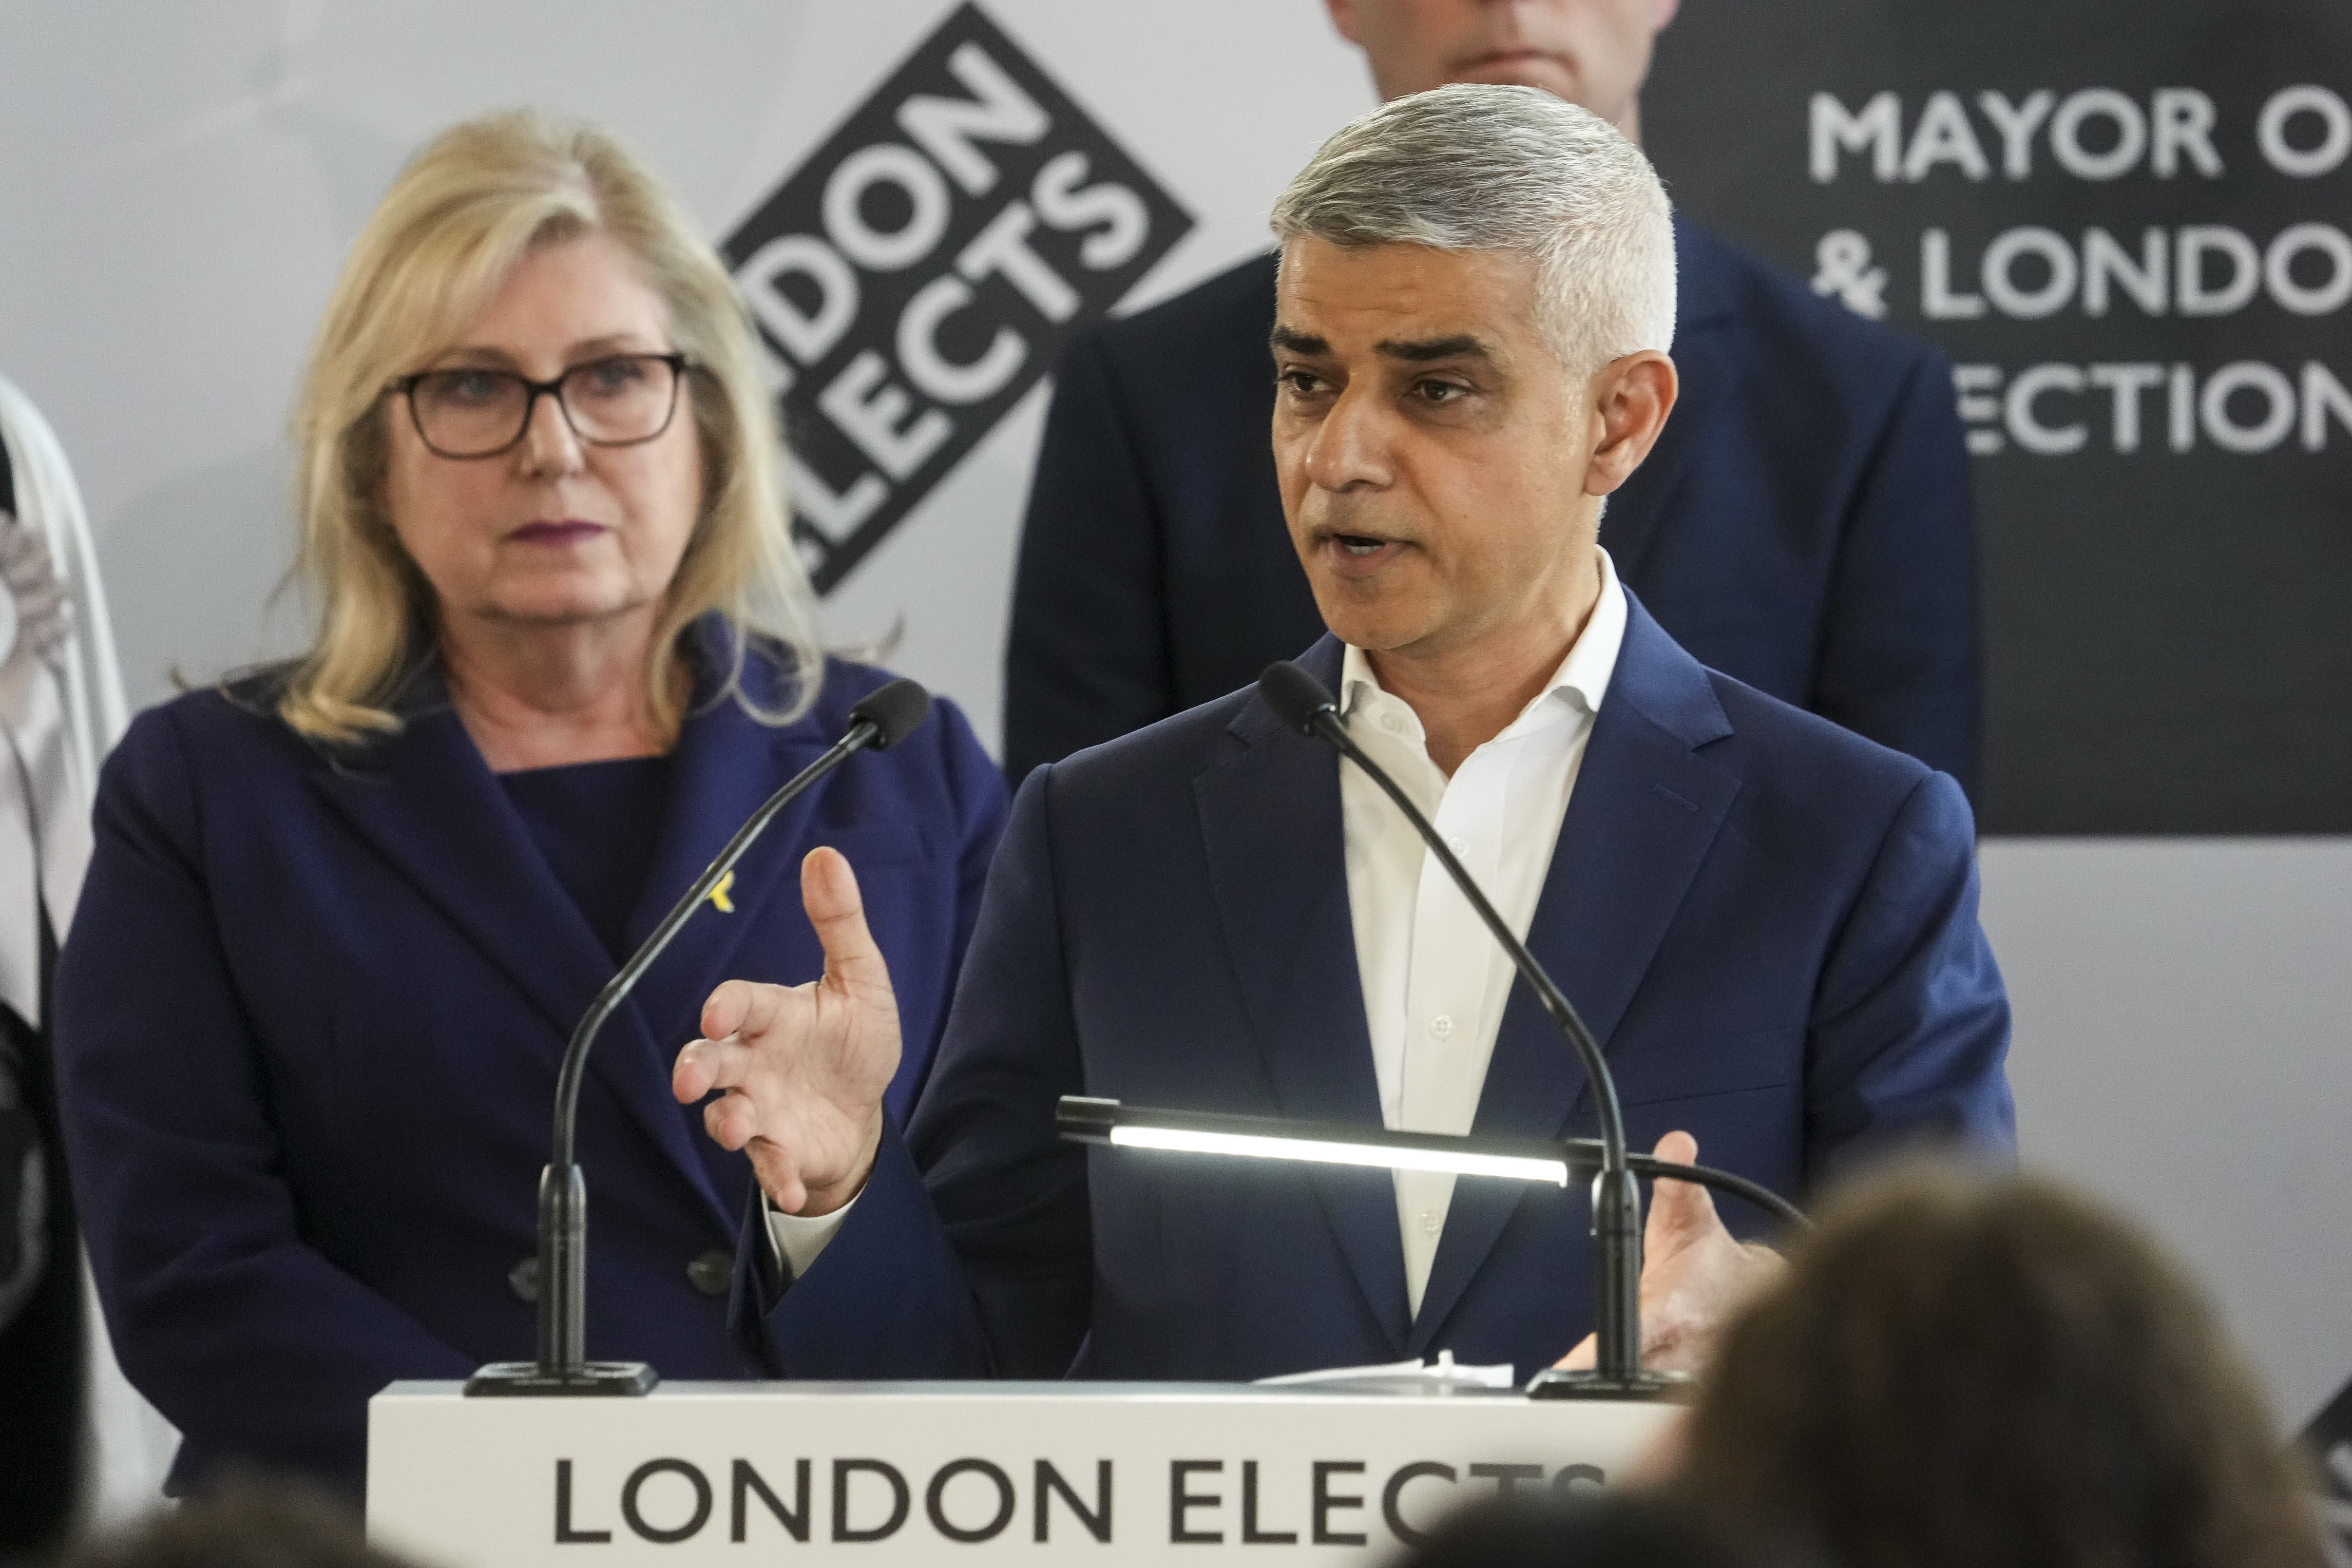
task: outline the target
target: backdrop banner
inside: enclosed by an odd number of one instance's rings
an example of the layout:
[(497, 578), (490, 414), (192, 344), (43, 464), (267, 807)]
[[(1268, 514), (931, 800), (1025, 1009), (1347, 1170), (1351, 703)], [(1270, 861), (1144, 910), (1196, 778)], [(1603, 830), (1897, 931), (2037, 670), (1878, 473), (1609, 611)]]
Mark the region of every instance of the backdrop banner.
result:
[(1872, 0), (1692, 0), (1664, 41), (1643, 110), (1645, 138), (1681, 206), (1771, 257), (1853, 310), (1939, 341), (1951, 353), (1981, 501), (1990, 668), (1984, 829), (2003, 834), (2345, 834), (2352, 822), (2352, 11), (2333, 0), (2191, 0), (2130, 9), (2020, 0), (1944, 6)]

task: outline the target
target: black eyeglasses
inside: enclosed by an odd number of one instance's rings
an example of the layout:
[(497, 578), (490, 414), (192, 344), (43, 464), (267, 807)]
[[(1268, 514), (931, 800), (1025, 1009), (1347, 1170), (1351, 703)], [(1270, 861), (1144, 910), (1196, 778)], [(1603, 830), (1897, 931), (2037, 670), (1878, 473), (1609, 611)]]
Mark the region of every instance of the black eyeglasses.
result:
[(539, 383), (510, 371), (482, 367), (459, 367), (415, 373), (389, 383), (387, 392), (406, 397), (419, 438), (436, 455), (458, 460), (495, 457), (510, 449), (525, 437), (540, 395), (553, 395), (570, 428), (583, 442), (604, 447), (623, 447), (649, 441), (665, 433), (675, 415), (679, 380), (693, 363), (683, 353), (612, 355), (572, 366), (556, 379)]

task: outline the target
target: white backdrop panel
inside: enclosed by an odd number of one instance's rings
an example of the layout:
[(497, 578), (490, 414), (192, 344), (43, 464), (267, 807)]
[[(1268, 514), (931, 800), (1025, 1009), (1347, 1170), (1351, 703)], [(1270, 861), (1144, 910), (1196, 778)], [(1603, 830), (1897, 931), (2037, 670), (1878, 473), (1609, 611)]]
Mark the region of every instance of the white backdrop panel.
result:
[(2300, 1425), (2352, 1373), (2352, 1159), (2347, 1159), (2341, 1119), (2352, 1098), (2352, 842), (2334, 840), (2047, 840), (1990, 841), (1982, 851), (1985, 923), (2011, 988), (2018, 1025), (2011, 1067), (2026, 1161), (2066, 1174), (2139, 1216), (2190, 1262), (2247, 1343), (2288, 1417)]

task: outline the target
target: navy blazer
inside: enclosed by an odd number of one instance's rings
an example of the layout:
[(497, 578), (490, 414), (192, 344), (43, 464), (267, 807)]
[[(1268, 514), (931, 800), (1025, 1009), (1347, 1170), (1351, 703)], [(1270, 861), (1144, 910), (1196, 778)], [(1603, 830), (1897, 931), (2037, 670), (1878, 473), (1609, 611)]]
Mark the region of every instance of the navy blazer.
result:
[[(58, 976), (58, 1048), (72, 1171), (101, 1300), (125, 1372), (184, 1435), (174, 1485), (230, 1455), (309, 1473), (355, 1493), (362, 1482), (365, 1399), (395, 1378), (462, 1378), (484, 1362), (532, 1356), (536, 1310), (509, 1275), (535, 1251), (535, 1190), (547, 1160), (555, 1069), (572, 1028), (614, 966), (446, 704), (352, 755), (322, 752), (269, 714), (205, 689), (141, 715), (104, 768), (96, 807), (96, 850)], [(798, 862), (820, 842), (850, 858), (900, 999), (907, 1055), (888, 1100), (902, 1113), (926, 1075), (1006, 808), (1003, 778), (951, 705), (897, 748), (857, 757), (777, 818), (738, 867), (730, 902), (698, 911), (603, 1033), (584, 1079), (578, 1142), (590, 1200), (586, 1350), (592, 1358), (646, 1359), (668, 1378), (737, 1378), (751, 1372), (726, 1330), (727, 1267), (751, 1184), (746, 1157), (720, 1151), (670, 1094), (670, 1067), (713, 986), (732, 976), (797, 984), (822, 973), (821, 950), (798, 902)], [(698, 707), (674, 750), (668, 806), (626, 940), (639, 942), (761, 800), (841, 734), (849, 705), (887, 679), (878, 670), (833, 660), (814, 710), (784, 728), (763, 727), (730, 700)], [(773, 701), (767, 665), (751, 660), (746, 688)]]
[[(1284, 727), (1249, 689), (1032, 773), (1016, 797), (930, 1086), (830, 1247), (789, 1287), (742, 1263), (746, 1333), (776, 1371), (800, 1376), (1055, 1376), (1068, 1369), (1108, 1378), (1237, 1379), (1434, 1352), (1530, 1372), (1569, 1350), (1591, 1327), (1590, 1216), (1583, 1189), (1461, 1178), (1418, 1317), (1409, 1317), (1394, 1192), (1387, 1173), (1076, 1148), (1055, 1139), (1055, 1100), (1076, 1092), (1146, 1105), (1381, 1124), (1348, 899), (1336, 754)], [(1927, 1136), (2011, 1148), (2012, 1110), (2003, 1071), (2010, 1009), (1978, 918), (1970, 810), (1950, 778), (1699, 666), (1635, 601), (1526, 941), (1581, 1010), (1606, 1053), (1640, 1148), (1675, 1128), (1696, 1133), (1703, 1159), (1795, 1195), (1874, 1146)], [(1524, 986), (1507, 1003), (1474, 1124), (1479, 1133), (1549, 1137), (1594, 1127), (1576, 1058)], [(1307, 667), (1336, 689), (1342, 648), (1328, 637), (1307, 655)], [(1735, 1229), (1759, 1223), (1727, 1200)]]
[[(1607, 502), (1601, 534), (1623, 580), (1699, 661), (1953, 774), (1973, 796), (1979, 762), (1981, 677), (1973, 498), (1948, 362), (1938, 351), (1817, 298), (1795, 280), (1678, 217), (1679, 318), (1673, 351), (1681, 398), (1651, 457)], [(1019, 557), (1006, 665), (1004, 756), (1016, 784), (1030, 769), (1237, 689), (1321, 634), (1322, 623), (1286, 530), (1270, 447), (1275, 258), (1256, 258), (1155, 309), (1087, 331), (1066, 349), (1039, 455)]]

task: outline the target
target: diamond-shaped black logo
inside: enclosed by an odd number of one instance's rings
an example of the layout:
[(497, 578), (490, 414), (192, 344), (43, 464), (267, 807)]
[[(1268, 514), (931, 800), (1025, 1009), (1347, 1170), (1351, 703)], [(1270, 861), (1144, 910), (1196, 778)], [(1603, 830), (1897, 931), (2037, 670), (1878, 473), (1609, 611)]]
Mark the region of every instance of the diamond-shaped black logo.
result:
[(982, 438), (1051, 366), (1069, 333), (1105, 313), (1192, 226), (1191, 217), (973, 4), (957, 9), (722, 246), (772, 354), (787, 446), (795, 532), (819, 593), (830, 591)]

